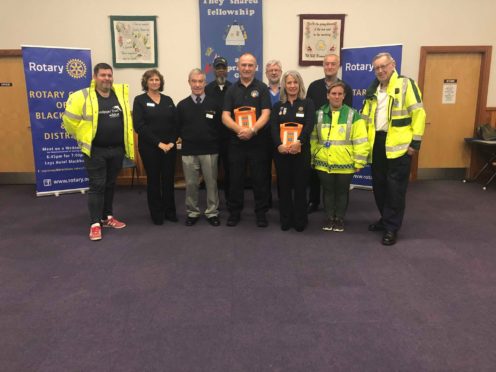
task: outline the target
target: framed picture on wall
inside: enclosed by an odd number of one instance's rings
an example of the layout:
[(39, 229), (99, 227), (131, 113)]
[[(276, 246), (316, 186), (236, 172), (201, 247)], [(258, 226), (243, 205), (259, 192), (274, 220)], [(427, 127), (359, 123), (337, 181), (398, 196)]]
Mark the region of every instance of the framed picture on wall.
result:
[(325, 55), (333, 53), (339, 55), (343, 44), (344, 24), (345, 18), (344, 14), (304, 14), (300, 15), (299, 36), (299, 66), (321, 66)]
[(157, 35), (156, 16), (110, 16), (112, 50), (113, 62), (113, 66), (118, 68), (129, 67), (157, 67)]

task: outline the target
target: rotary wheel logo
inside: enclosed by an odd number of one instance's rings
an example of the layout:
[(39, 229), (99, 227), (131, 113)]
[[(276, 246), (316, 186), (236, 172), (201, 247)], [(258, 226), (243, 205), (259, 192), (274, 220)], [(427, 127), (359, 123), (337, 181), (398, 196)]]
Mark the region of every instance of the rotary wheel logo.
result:
[(69, 75), (73, 78), (78, 79), (83, 78), (86, 74), (86, 66), (84, 62), (79, 59), (71, 59), (67, 62), (66, 66), (66, 70)]

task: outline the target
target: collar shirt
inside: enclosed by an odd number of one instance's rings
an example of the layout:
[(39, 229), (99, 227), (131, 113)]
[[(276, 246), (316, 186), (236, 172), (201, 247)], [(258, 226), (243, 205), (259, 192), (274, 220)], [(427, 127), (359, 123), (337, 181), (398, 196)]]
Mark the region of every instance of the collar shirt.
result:
[(388, 99), (387, 88), (381, 89), (380, 84), (377, 89), (377, 106), (375, 118), (375, 127), (376, 131), (380, 131), (387, 132), (388, 128)]
[[(204, 100), (206, 95), (205, 94), (204, 92), (202, 95), (198, 96), (194, 94), (191, 94), (190, 96), (194, 103), (199, 103), (199, 104), (203, 103)], [(197, 102), (197, 98), (199, 97), (200, 98), (200, 102)]]

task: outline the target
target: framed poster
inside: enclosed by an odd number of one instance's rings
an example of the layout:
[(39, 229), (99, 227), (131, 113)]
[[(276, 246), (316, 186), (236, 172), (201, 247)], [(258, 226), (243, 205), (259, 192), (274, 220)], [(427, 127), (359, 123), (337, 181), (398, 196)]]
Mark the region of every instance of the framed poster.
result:
[(325, 55), (333, 53), (339, 55), (343, 44), (344, 24), (345, 18), (345, 14), (332, 14), (328, 15), (318, 14), (305, 14), (300, 15), (299, 36), (299, 66), (321, 66)]
[(118, 68), (131, 67), (157, 67), (157, 37), (156, 16), (110, 16), (111, 35), (113, 66)]

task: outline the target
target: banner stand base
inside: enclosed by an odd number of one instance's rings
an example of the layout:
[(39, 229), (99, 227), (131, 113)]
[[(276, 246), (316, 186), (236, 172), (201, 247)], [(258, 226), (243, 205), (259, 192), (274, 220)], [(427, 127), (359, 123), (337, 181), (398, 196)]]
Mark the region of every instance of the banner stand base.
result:
[(85, 194), (86, 192), (89, 188), (84, 188), (80, 189), (73, 189), (63, 190), (44, 192), (36, 192), (36, 195), (37, 197), (42, 196), (53, 196), (57, 197), (61, 195), (61, 194), (74, 193), (80, 192), (81, 194)]
[(350, 186), (350, 190), (356, 189), (367, 190), (372, 191), (372, 186), (355, 185), (351, 184)]

